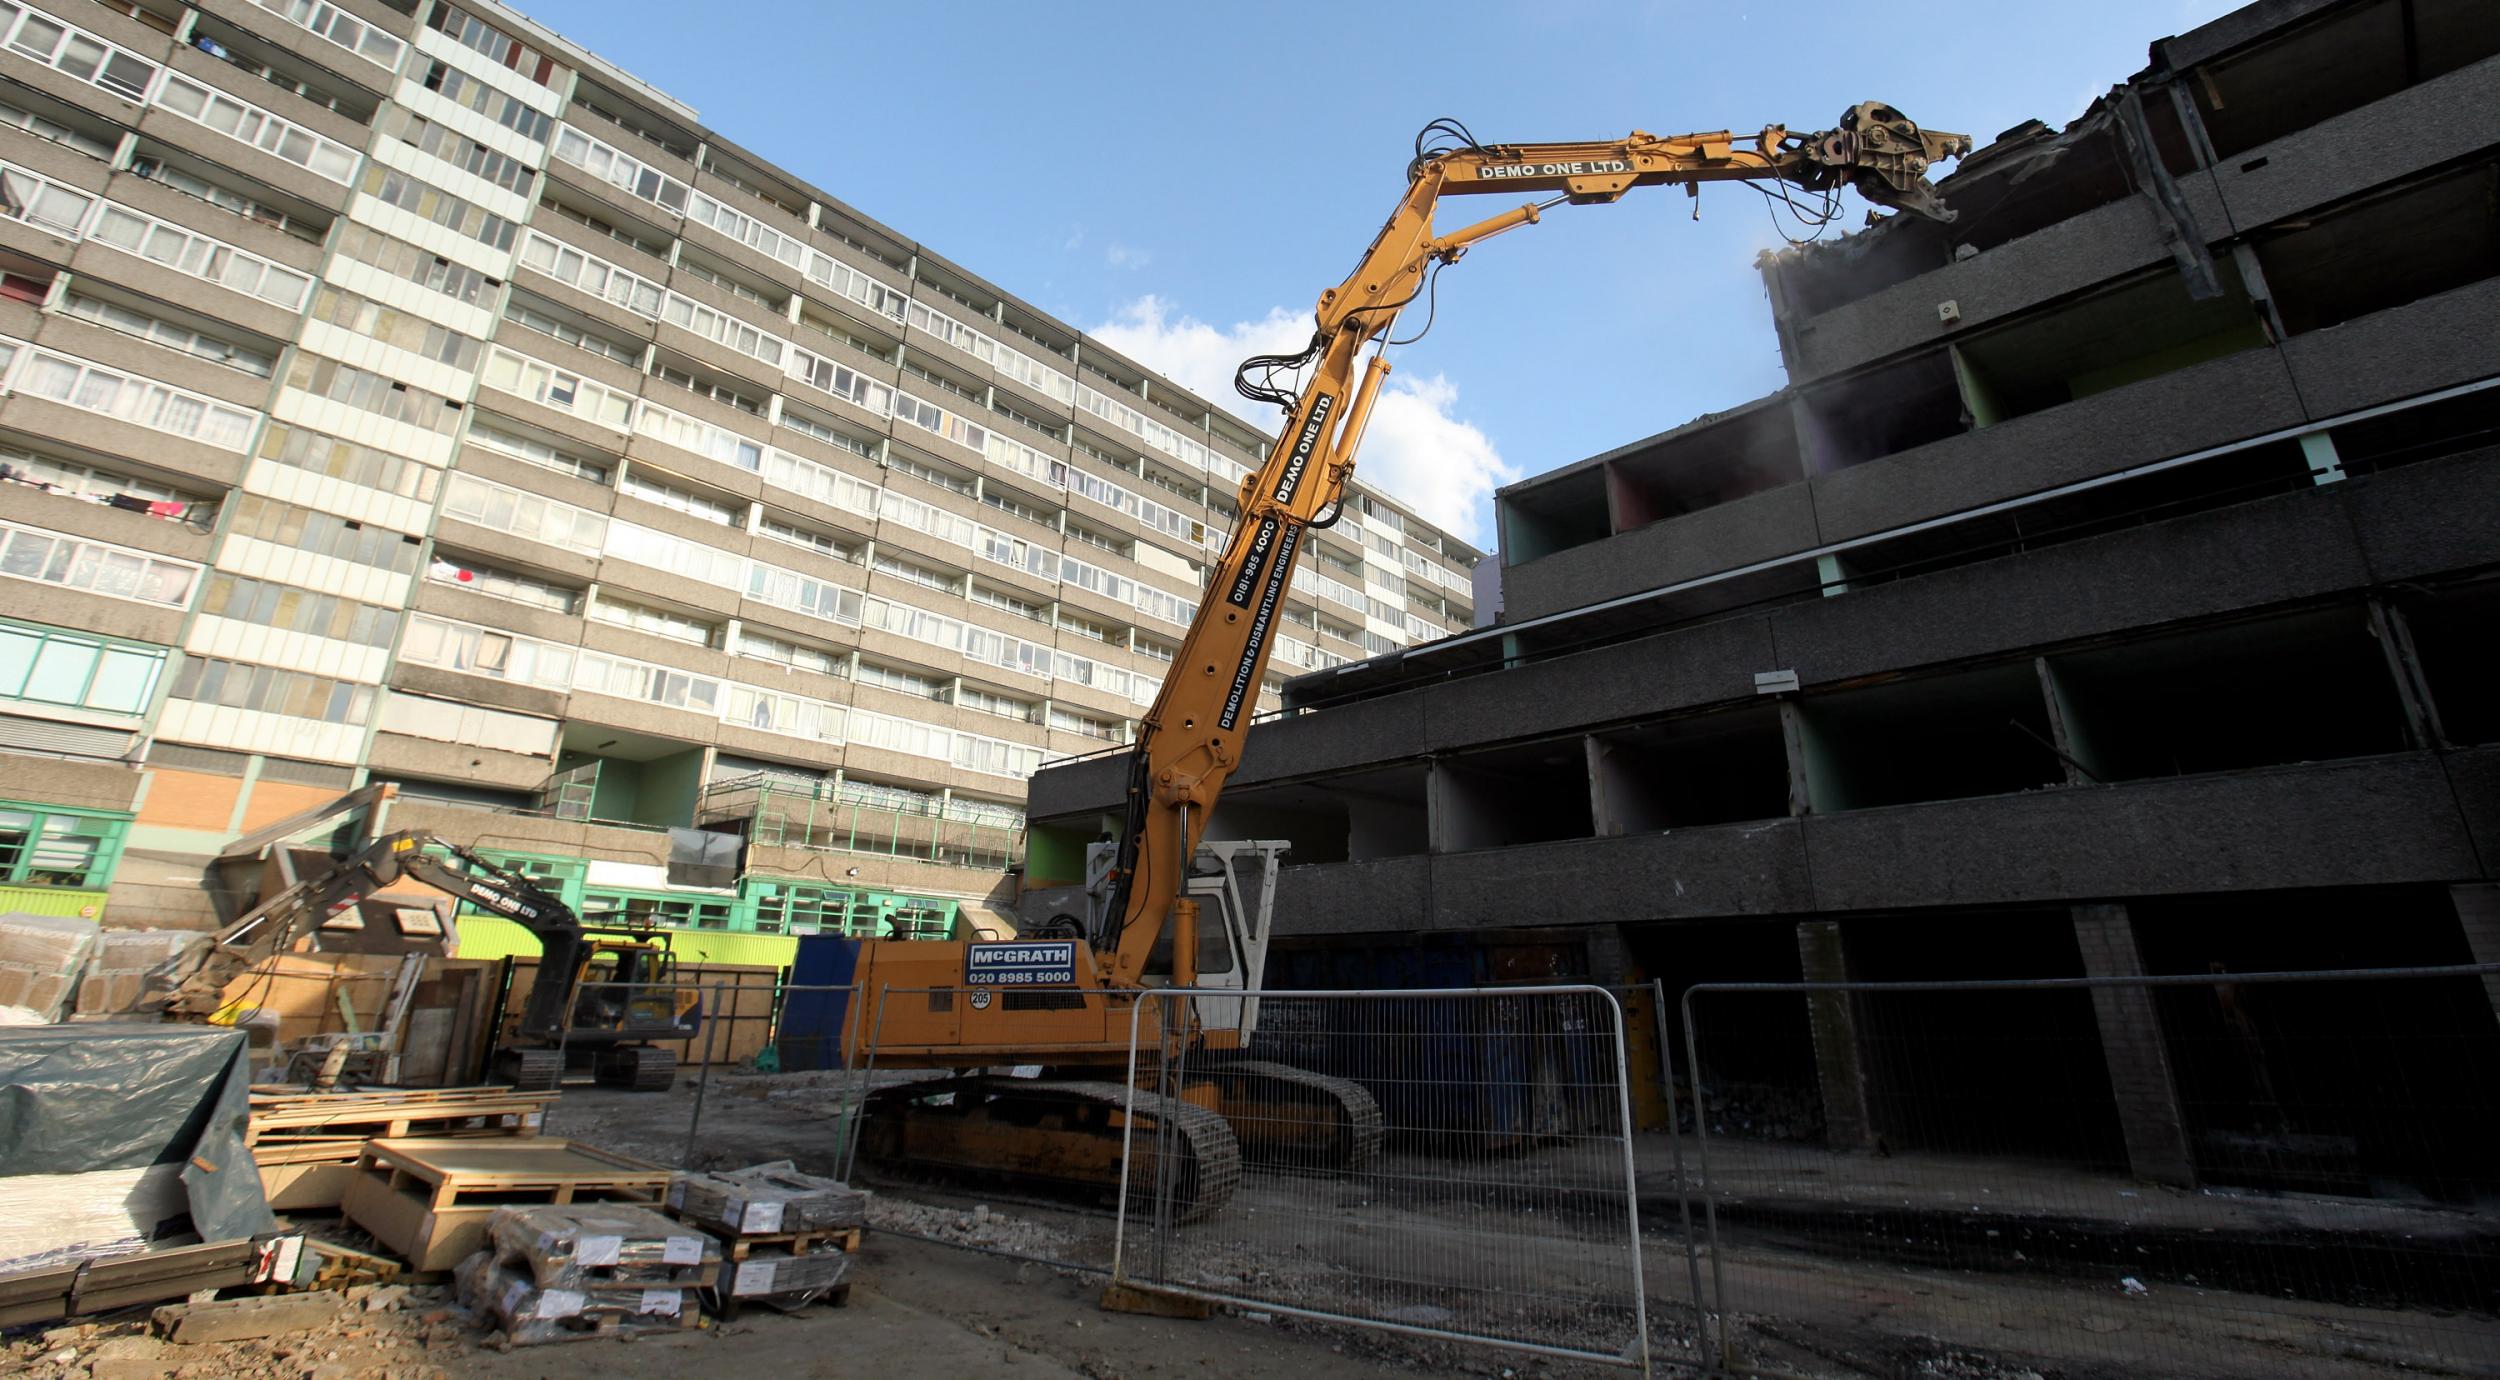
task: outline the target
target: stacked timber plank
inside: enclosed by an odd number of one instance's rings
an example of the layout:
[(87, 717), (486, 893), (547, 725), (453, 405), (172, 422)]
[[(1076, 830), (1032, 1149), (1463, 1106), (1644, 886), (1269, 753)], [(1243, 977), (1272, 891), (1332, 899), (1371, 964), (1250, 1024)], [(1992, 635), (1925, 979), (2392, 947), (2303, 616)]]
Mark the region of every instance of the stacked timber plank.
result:
[(554, 1092), (518, 1092), (505, 1086), (434, 1089), (381, 1089), (328, 1093), (265, 1087), (251, 1091), (247, 1137), (271, 1207), (289, 1211), (338, 1207), (355, 1176), (357, 1162), (368, 1140), (422, 1137), (434, 1139), (533, 1136), (542, 1126)]
[(715, 1238), (640, 1207), (595, 1203), (557, 1206), (499, 1208), (489, 1219), (486, 1246), (463, 1261), (456, 1272), (462, 1301), (499, 1321), (511, 1343), (524, 1344), (700, 1327), (698, 1288), (716, 1277), (722, 1258)]
[(847, 1302), (852, 1262), (863, 1240), (868, 1194), (832, 1179), (800, 1173), (789, 1160), (739, 1170), (674, 1176), (669, 1186), (667, 1203), (679, 1220), (700, 1228), (723, 1242), (721, 1267), (707, 1292), (713, 1308), (725, 1319), (734, 1317), (742, 1304), (755, 1301), (787, 1310), (821, 1300), (838, 1305)]
[(559, 1138), (494, 1137), (379, 1139), (364, 1143), (341, 1203), (344, 1216), (421, 1273), (448, 1270), (484, 1246), (492, 1216), (499, 1207), (604, 1203), (656, 1205), (666, 1190), (671, 1171), (657, 1165)]

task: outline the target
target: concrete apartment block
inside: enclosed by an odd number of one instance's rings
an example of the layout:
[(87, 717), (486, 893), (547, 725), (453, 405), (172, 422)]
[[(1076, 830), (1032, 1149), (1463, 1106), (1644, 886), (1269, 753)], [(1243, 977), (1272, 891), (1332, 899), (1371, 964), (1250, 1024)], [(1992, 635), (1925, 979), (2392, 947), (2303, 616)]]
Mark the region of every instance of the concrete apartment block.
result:
[[(1492, 981), (1531, 950), (1598, 982), (2125, 978), (2490, 962), (2500, 819), (2500, 704), (2487, 663), (2500, 608), (2500, 343), (2500, 12), (2441, 0), (2270, 0), (2152, 46), (2148, 64), (2064, 130), (2026, 123), (1965, 159), (1942, 185), (1954, 224), (1903, 219), (1768, 259), (1763, 269), (1789, 377), (1785, 388), (1504, 489), (1499, 623), (1297, 679), (1250, 739), (1214, 830), (1295, 841), (1278, 895), (1278, 964), (1295, 982), (1362, 987), (1418, 951)], [(2230, 1120), (2250, 1077), (2315, 1088), (2353, 1046), (2437, 1065), (2458, 1031), (2489, 1033), (2500, 983), (2425, 985), (2076, 990), (2001, 998), (1828, 992), (1705, 1010), (1731, 1030), (1712, 1086), (1769, 1107), (1803, 1107), (1834, 1147), (2004, 1148), (1985, 1107), (2053, 1083), (2071, 1136), (2025, 1152), (2127, 1167), (2149, 1181), (2452, 1194), (2482, 1135), (2475, 1106), (2383, 1124), (2366, 1088), (2291, 1141)], [(1117, 823), (1120, 763), (1099, 758), (1046, 768), (1029, 791), (1039, 858)], [(1957, 1064), (1924, 1067), (1923, 1026), (1962, 1031)], [(1904, 1110), (1917, 1081), (1968, 1113)]]
[[(0, 907), (180, 926), (214, 924), (227, 900), (203, 890), (200, 862), (228, 840), (372, 780), (400, 785), (396, 824), (429, 829), (552, 878), (574, 904), (693, 930), (691, 956), (778, 963), (793, 932), (949, 933), (960, 912), (1002, 902), (1024, 848), (1024, 780), (1041, 762), (1126, 742), (1188, 622), (1238, 484), (1273, 439), (702, 124), (696, 111), (491, 0), (145, 0), (113, 7), (46, 0), (0, 8), (0, 725)], [(1475, 550), (1361, 487), (1342, 526), (1294, 586), (1267, 704), (1285, 679), (1471, 627)], [(671, 882), (670, 829), (744, 835), (745, 873), (729, 888)]]

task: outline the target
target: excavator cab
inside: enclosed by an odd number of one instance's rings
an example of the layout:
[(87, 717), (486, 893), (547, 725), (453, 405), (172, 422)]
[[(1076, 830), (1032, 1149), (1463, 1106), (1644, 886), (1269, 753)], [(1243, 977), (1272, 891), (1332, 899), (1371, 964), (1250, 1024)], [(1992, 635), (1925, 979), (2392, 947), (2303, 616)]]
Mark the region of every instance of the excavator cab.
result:
[(510, 1021), (498, 1057), (498, 1078), (526, 1088), (553, 1088), (568, 1071), (587, 1068), (600, 1086), (662, 1092), (673, 1084), (678, 1058), (674, 1051), (650, 1042), (690, 1040), (700, 1035), (703, 1016), (700, 988), (680, 979), (668, 932), (655, 927), (583, 925), (580, 956), (570, 974), (569, 1014), (560, 1043), (524, 1030), (521, 1016)]

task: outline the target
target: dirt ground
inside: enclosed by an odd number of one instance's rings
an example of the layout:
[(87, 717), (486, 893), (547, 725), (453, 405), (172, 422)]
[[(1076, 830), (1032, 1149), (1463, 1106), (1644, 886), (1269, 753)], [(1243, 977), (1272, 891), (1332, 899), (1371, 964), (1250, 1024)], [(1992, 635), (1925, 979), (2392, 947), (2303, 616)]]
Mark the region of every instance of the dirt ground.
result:
[[(1702, 1312), (1715, 1326), (1722, 1296), (1738, 1356), (1796, 1376), (2083, 1380), (2160, 1375), (2222, 1380), (2443, 1374), (2500, 1376), (2500, 1325), (2475, 1259), (2495, 1260), (2488, 1217), (2409, 1204), (2168, 1190), (2071, 1170), (1902, 1156), (1876, 1160), (1725, 1141), (1713, 1147), (1723, 1213), (1718, 1271), (1702, 1245)], [(1265, 1297), (1344, 1299), (1347, 1277), (1391, 1274), (1428, 1283), (1506, 1251), (1528, 1262), (1513, 1288), (1595, 1298), (1625, 1296), (1623, 1252), (1572, 1240), (1514, 1196), (1479, 1201), (1432, 1184), (1436, 1165), (1391, 1159), (1364, 1185), (1250, 1177), (1225, 1213), (1186, 1237), (1176, 1263), (1199, 1278), (1253, 1279)], [(1111, 1231), (1101, 1206), (1008, 1197), (953, 1183), (879, 1183), (882, 1227), (1062, 1260), (1107, 1264)], [(831, 1169), (842, 1075), (721, 1076), (711, 1083), (695, 1163), (784, 1158)], [(1653, 1354), (1669, 1365), (1701, 1358), (1671, 1147), (1662, 1137), (1636, 1143)], [(567, 1094), (555, 1130), (672, 1162), (685, 1154), (691, 1088), (662, 1099)], [(1453, 1360), (1384, 1334), (1366, 1334), (1399, 1360), (1485, 1375), (1539, 1364), (1520, 1353), (1470, 1353)], [(2286, 1291), (2270, 1284), (2281, 1267), (2297, 1277), (2359, 1241), (2375, 1244), (2349, 1285)], [(1525, 1334), (1590, 1347), (1613, 1321), (1593, 1307), (1580, 1318), (1509, 1319)], [(2411, 1251), (2416, 1273), (2473, 1276), (2443, 1284), (2459, 1306), (2424, 1307), (2396, 1272)], [(1523, 1164), (1562, 1183), (1581, 1169)]]
[[(2500, 1322), (2470, 1302), (2493, 1253), (2454, 1291), (2469, 1307), (2397, 1309), (2371, 1297), (2277, 1296), (2214, 1277), (2272, 1253), (2295, 1257), (2343, 1237), (2434, 1248), (2436, 1258), (2474, 1260), (2483, 1219), (2419, 1206), (2167, 1192), (2113, 1178), (1901, 1157), (1879, 1162), (1730, 1144), (1714, 1150), (1723, 1216), (1719, 1259), (1682, 1233), (1671, 1147), (1637, 1144), (1642, 1225), (1638, 1252), (1660, 1373), (1691, 1373), (1721, 1329), (1745, 1364), (1798, 1380), (2331, 1380), (2430, 1375), (2500, 1377)], [(39, 1380), (462, 1380), (466, 1377), (729, 1375), (1286, 1376), (1314, 1380), (1393, 1375), (1591, 1380), (1623, 1370), (1247, 1309), (1192, 1322), (1105, 1313), (1096, 1306), (1114, 1237), (1103, 1205), (871, 1174), (870, 1229), (846, 1306), (747, 1314), (701, 1331), (503, 1349), (489, 1325), (437, 1286), (347, 1301), (335, 1320), (307, 1334), (215, 1346), (176, 1347), (145, 1335), (145, 1313), (13, 1337), (0, 1350), (0, 1374)], [(1503, 1159), (1497, 1191), (1433, 1155), (1396, 1146), (1370, 1174), (1337, 1178), (1251, 1173), (1226, 1209), (1165, 1243), (1172, 1276), (1255, 1297), (1439, 1325), (1489, 1324), (1568, 1346), (1605, 1350), (1629, 1334), (1630, 1258), (1619, 1217), (1558, 1211), (1568, 1191), (1522, 1195), (1513, 1183), (1620, 1185), (1620, 1148), (1539, 1149)], [(710, 1168), (787, 1158), (820, 1173), (836, 1167), (842, 1075), (717, 1076), (689, 1156), (692, 1085), (659, 1096), (568, 1089), (547, 1131), (666, 1163)], [(1698, 1310), (1688, 1256), (1704, 1264)]]

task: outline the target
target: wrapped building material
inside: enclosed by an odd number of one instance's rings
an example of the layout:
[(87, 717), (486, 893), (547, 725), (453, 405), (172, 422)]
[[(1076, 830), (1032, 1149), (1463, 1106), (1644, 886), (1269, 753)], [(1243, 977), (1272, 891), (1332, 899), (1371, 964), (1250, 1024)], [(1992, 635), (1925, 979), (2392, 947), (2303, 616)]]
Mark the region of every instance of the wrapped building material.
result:
[(0, 916), (0, 1007), (27, 1008), (49, 1023), (65, 1017), (79, 973), (93, 951), (101, 931), (95, 922), (85, 919), (13, 912)]
[(102, 930), (77, 985), (74, 1012), (80, 1020), (104, 1020), (160, 1013), (170, 1001), (181, 975), (194, 969), (215, 941), (212, 935), (197, 930)]
[(733, 1171), (681, 1174), (671, 1180), (667, 1203), (690, 1220), (717, 1225), (736, 1235), (769, 1235), (838, 1230), (864, 1224), (869, 1194), (840, 1181), (798, 1172), (792, 1161), (784, 1160)]
[(688, 1289), (659, 1286), (619, 1286), (584, 1288), (547, 1288), (498, 1258), (494, 1251), (481, 1250), (464, 1259), (453, 1271), (459, 1301), (494, 1320), (514, 1345), (526, 1345), (588, 1337), (674, 1331), (700, 1325), (699, 1307)]
[(761, 1245), (753, 1247), (744, 1258), (724, 1262), (719, 1273), (718, 1293), (725, 1298), (770, 1299), (805, 1302), (844, 1283), (849, 1274), (852, 1257), (839, 1249), (822, 1249), (795, 1255), (789, 1247)]
[(191, 1230), (211, 1242), (250, 1237), (275, 1229), (244, 1134), (248, 1108), (247, 1051), (242, 1033), (217, 1027), (101, 1024), (0, 1028), (0, 1158), (0, 1271), (19, 1261), (55, 1261), (134, 1248)]
[(715, 1277), (721, 1257), (714, 1237), (647, 1209), (619, 1204), (584, 1203), (497, 1209), (487, 1224), (490, 1248), (498, 1263), (546, 1289), (564, 1289), (707, 1284)]

